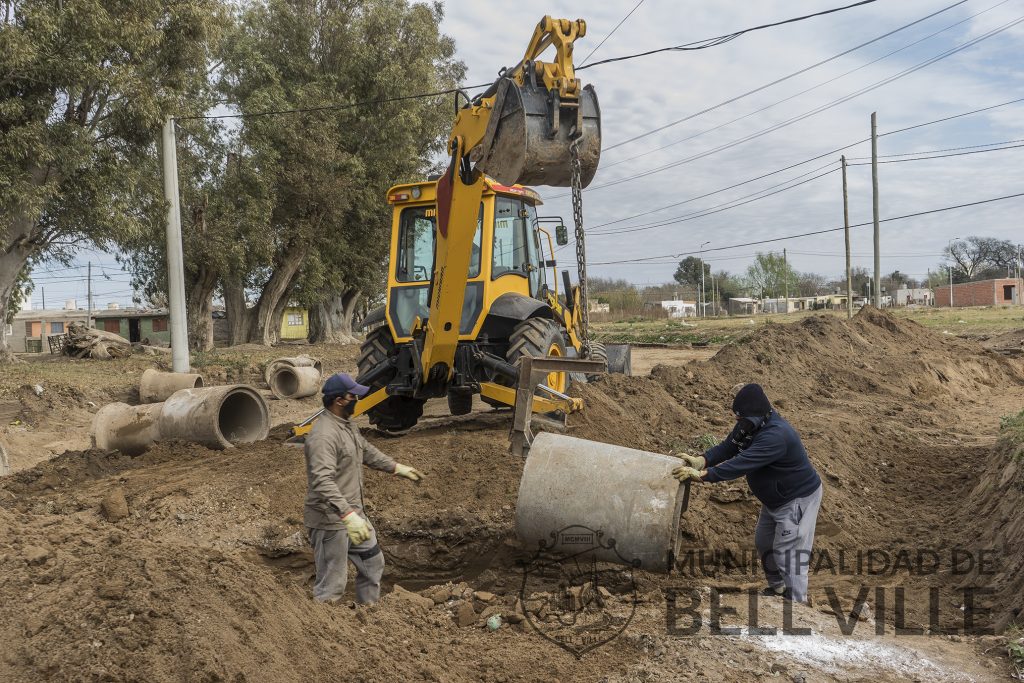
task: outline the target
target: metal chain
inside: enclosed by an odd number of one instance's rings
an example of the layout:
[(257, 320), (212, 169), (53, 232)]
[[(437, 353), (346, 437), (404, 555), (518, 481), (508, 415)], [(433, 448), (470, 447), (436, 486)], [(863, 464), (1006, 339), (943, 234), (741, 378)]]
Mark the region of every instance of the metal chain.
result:
[(582, 189), (582, 173), (579, 148), (583, 136), (577, 136), (571, 142), (569, 147), (571, 162), (571, 185), (573, 213), (575, 228), (576, 252), (582, 324), (579, 333), (581, 344), (581, 357), (586, 359), (590, 356), (588, 287), (587, 283), (585, 237), (583, 222)]

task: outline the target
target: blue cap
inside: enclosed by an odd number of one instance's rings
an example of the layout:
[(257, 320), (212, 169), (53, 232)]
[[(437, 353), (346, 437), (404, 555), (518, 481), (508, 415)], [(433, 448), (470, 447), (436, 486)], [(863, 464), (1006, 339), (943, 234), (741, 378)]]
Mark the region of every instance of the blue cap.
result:
[(322, 388), (322, 392), (325, 396), (334, 395), (342, 395), (350, 393), (361, 398), (371, 391), (369, 387), (358, 383), (349, 375), (345, 373), (336, 373), (327, 379)]

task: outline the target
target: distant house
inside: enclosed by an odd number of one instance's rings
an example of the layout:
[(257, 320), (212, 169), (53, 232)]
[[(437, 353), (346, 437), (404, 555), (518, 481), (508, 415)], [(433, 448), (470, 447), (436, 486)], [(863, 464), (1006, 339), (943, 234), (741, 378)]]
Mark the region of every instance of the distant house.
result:
[(610, 313), (610, 303), (595, 301), (589, 301), (588, 304), (589, 312), (597, 314), (606, 314)]
[[(10, 327), (8, 343), (14, 353), (50, 353), (49, 337), (66, 333), (69, 325), (73, 322), (86, 323), (89, 316), (87, 310), (76, 308), (74, 300), (68, 300), (65, 309), (23, 310), (16, 314)], [(121, 309), (111, 303), (107, 309), (92, 310), (92, 324), (95, 328), (119, 335), (132, 342), (141, 342), (147, 340), (152, 344), (161, 345), (169, 344), (168, 315), (166, 309), (145, 310), (133, 309)]]
[[(957, 307), (966, 306), (986, 306), (1006, 304), (1019, 304), (1024, 279), (1014, 278), (1001, 278), (974, 282), (954, 284), (952, 294), (952, 305)], [(935, 306), (944, 307), (950, 307), (950, 286), (935, 287)]]
[(893, 305), (898, 306), (908, 306), (912, 305), (925, 306), (931, 306), (935, 305), (935, 295), (932, 289), (924, 288), (898, 288), (893, 296)]
[(285, 307), (282, 317), (280, 331), (280, 339), (285, 340), (292, 340), (307, 339), (309, 334), (309, 314), (306, 308), (294, 306)]
[(752, 298), (740, 297), (728, 299), (728, 311), (730, 315), (753, 315), (760, 312), (760, 305), (758, 301)]
[(675, 300), (664, 300), (659, 303), (663, 309), (667, 311), (670, 318), (674, 318), (693, 317), (697, 315), (697, 303), (693, 301)]
[(761, 313), (788, 313), (807, 310), (812, 310), (815, 306), (816, 297), (781, 297), (772, 299), (762, 299), (760, 303)]

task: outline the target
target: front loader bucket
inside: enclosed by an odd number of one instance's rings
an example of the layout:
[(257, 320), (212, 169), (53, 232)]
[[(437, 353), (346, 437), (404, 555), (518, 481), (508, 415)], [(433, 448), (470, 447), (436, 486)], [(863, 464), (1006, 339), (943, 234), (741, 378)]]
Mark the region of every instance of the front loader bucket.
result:
[(600, 111), (595, 91), (590, 84), (583, 88), (578, 100), (560, 100), (557, 93), (529, 83), (521, 88), (512, 79), (504, 78), (498, 82), (492, 115), (482, 142), (474, 156), (478, 155), (477, 168), (504, 185), (522, 184), (527, 185), (571, 186), (571, 160), (569, 146), (578, 129), (583, 132), (580, 144), (581, 184), (585, 188), (592, 180), (598, 167), (601, 148)]
[(631, 346), (628, 344), (606, 344), (605, 348), (607, 356), (608, 368), (608, 373), (619, 374), (624, 374), (628, 376), (632, 376), (631, 365)]

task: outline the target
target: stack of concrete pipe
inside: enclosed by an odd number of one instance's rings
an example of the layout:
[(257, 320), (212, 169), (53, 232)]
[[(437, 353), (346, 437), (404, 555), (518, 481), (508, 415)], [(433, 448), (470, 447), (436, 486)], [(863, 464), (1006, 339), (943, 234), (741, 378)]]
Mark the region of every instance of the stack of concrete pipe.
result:
[(246, 385), (228, 385), (226, 386), (188, 388), (177, 390), (163, 402), (132, 406), (122, 403), (109, 404), (98, 411), (93, 420), (91, 434), (93, 447), (108, 450), (117, 450), (130, 455), (136, 455), (145, 451), (155, 442), (177, 440), (198, 443), (214, 449), (224, 449), (265, 439), (269, 431), (269, 411), (265, 401), (258, 391)]
[(274, 396), (279, 399), (294, 399), (307, 397), (316, 394), (320, 387), (322, 372), (322, 364), (320, 360), (303, 355), (296, 357), (275, 359), (268, 364), (265, 371), (265, 379)]

